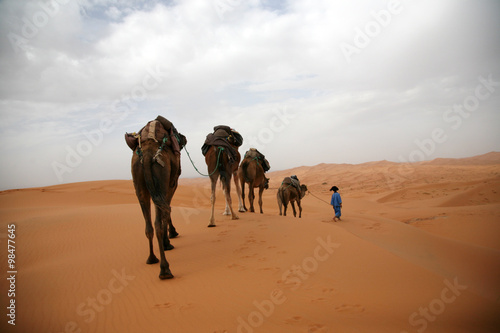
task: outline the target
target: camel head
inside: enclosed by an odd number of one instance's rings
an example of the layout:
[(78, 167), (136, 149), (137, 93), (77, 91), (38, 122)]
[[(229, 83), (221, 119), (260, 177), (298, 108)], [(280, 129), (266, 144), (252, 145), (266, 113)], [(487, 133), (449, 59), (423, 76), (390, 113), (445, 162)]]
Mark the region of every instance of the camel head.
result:
[(306, 185), (302, 184), (301, 186), (300, 184), (301, 191), (300, 195), (301, 199), (306, 195), (306, 193), (308, 190)]

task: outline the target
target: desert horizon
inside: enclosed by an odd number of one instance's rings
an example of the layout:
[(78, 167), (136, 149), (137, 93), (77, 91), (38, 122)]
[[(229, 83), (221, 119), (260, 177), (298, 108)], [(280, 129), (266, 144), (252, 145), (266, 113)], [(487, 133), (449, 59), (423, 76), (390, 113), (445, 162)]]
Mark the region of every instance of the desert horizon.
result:
[[(462, 159), (440, 159), (408, 165), (384, 161), (355, 164), (321, 164), (277, 171), (269, 171), (270, 187), (263, 195), (263, 213), (238, 213), (239, 221), (221, 214), (224, 208), (223, 194), (218, 186), (216, 206), (216, 228), (207, 228), (210, 212), (210, 187), (208, 178), (181, 178), (172, 203), (173, 222), (180, 236), (171, 240), (175, 248), (166, 252), (174, 278), (170, 280), (158, 280), (158, 265), (147, 265), (147, 240), (144, 234), (144, 222), (131, 180), (114, 180), (73, 183), (0, 192), (0, 213), (2, 217), (2, 242), (7, 250), (9, 238), (15, 241), (15, 261), (12, 269), (5, 269), (0, 287), (4, 295), (1, 306), (6, 313), (0, 325), (2, 332), (211, 332), (470, 332), (497, 332), (500, 326), (500, 152), (491, 153)], [(279, 216), (275, 193), (283, 178), (295, 174), (310, 191), (302, 200), (302, 218), (294, 218), (290, 206), (287, 216)], [(331, 185), (337, 185), (343, 201), (342, 221), (333, 222), (333, 210), (329, 203)], [(8, 267), (8, 252), (3, 252), (2, 267)], [(14, 311), (15, 326), (9, 323), (9, 311)], [(233, 207), (237, 209), (238, 203), (233, 185)], [(16, 308), (9, 309), (13, 299)]]

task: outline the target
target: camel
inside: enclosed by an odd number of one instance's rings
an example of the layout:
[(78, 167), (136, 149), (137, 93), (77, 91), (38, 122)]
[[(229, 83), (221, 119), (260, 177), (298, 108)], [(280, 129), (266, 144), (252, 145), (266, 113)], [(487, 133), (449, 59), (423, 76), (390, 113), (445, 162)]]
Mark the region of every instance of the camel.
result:
[(216, 227), (214, 214), (216, 195), (216, 185), (219, 178), (220, 178), (225, 197), (226, 207), (223, 215), (231, 215), (233, 220), (240, 219), (233, 210), (230, 192), (231, 178), (233, 177), (237, 192), (239, 203), (239, 211), (244, 212), (243, 204), (241, 198), (241, 190), (237, 173), (238, 167), (241, 157), (238, 151), (238, 146), (236, 146), (230, 137), (227, 141), (234, 149), (236, 153), (234, 160), (230, 162), (229, 154), (226, 152), (226, 148), (217, 145), (213, 145), (210, 147), (205, 155), (205, 159), (211, 182), (211, 216), (208, 227)]
[(294, 217), (296, 217), (296, 211), (294, 203), (296, 200), (299, 210), (299, 218), (301, 218), (301, 214), (302, 210), (301, 205), (301, 199), (305, 196), (307, 189), (307, 185), (300, 185), (300, 193), (295, 186), (292, 185), (292, 180), (288, 177), (286, 177), (279, 188), (277, 194), (277, 199), (281, 217), (282, 213), (282, 204), (284, 207), (283, 215), (286, 216), (287, 206), (290, 201), (293, 211)]
[(264, 189), (268, 189), (269, 185), (269, 178), (265, 177), (265, 172), (259, 160), (260, 154), (256, 149), (252, 149), (246, 152), (245, 157), (241, 163), (237, 173), (240, 180), (243, 205), (244, 210), (246, 211), (245, 200), (245, 183), (249, 183), (249, 193), (248, 197), (250, 205), (250, 212), (255, 212), (254, 207), (254, 198), (255, 200), (254, 188), (259, 188), (259, 201), (260, 213), (263, 214), (262, 203), (262, 196)]
[[(129, 142), (131, 135), (126, 133), (127, 143), (134, 151), (131, 163), (132, 176), (135, 190), (146, 224), (145, 233), (149, 243), (149, 255), (146, 264), (154, 264), (159, 262), (153, 251), (153, 238), (155, 230), (161, 258), (159, 279), (169, 279), (174, 277), (167, 262), (164, 251), (174, 249), (169, 238), (176, 238), (178, 234), (172, 222), (171, 215), (171, 201), (178, 185), (178, 179), (181, 173), (180, 150), (187, 142), (184, 136), (178, 133), (170, 122), (164, 118), (168, 123), (152, 120), (135, 136), (136, 140), (131, 146)], [(156, 216), (153, 230), (150, 200), (154, 203)], [(163, 127), (170, 125), (172, 126), (167, 130)]]

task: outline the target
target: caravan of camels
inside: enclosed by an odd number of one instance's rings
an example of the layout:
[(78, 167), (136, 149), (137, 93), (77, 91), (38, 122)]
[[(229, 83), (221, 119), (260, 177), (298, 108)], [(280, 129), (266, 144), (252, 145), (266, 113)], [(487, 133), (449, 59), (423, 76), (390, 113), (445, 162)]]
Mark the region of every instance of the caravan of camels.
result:
[[(171, 202), (178, 184), (178, 180), (181, 173), (180, 153), (187, 143), (186, 137), (178, 132), (174, 125), (164, 117), (159, 116), (154, 120), (149, 122), (137, 133), (125, 133), (125, 141), (133, 152), (131, 168), (134, 187), (146, 224), (145, 233), (149, 243), (149, 255), (146, 264), (154, 264), (160, 262), (160, 280), (173, 278), (164, 251), (173, 249), (169, 239), (179, 236), (171, 220)], [(245, 197), (245, 184), (248, 184), (249, 212), (254, 212), (255, 187), (259, 189), (259, 202), (260, 213), (263, 213), (262, 203), (262, 192), (269, 187), (269, 179), (264, 174), (270, 169), (270, 165), (264, 155), (254, 148), (250, 148), (245, 154), (242, 162), (238, 148), (243, 144), (243, 137), (236, 131), (228, 126), (221, 125), (214, 127), (213, 133), (209, 133), (202, 147), (202, 151), (207, 165), (208, 174), (211, 184), (211, 215), (208, 227), (215, 227), (215, 213), (216, 183), (220, 180), (225, 197), (226, 208), (223, 215), (230, 215), (233, 220), (240, 218), (233, 209), (231, 195), (231, 179), (233, 178), (239, 203), (238, 212), (246, 212)], [(301, 200), (306, 195), (307, 187), (299, 182), (295, 175), (284, 179), (277, 193), (278, 204), (281, 216), (283, 207), (285, 217), (288, 203), (292, 206), (294, 216), (296, 216), (295, 201), (299, 207), (299, 219), (302, 213)], [(155, 230), (160, 252), (160, 261), (155, 255), (153, 249), (153, 239)], [(155, 207), (156, 217), (153, 229), (150, 204), (152, 200)]]

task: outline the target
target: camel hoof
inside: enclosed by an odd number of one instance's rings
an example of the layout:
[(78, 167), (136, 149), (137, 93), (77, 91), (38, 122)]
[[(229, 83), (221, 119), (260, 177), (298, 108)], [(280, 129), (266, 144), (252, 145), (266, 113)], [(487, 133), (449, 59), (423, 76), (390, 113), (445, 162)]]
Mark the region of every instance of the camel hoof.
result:
[(168, 279), (172, 279), (174, 277), (172, 273), (169, 271), (165, 273), (160, 273), (159, 278), (162, 280)]
[(166, 251), (171, 250), (175, 248), (172, 244), (168, 243), (170, 244), (164, 245), (164, 250)]
[(159, 262), (158, 258), (155, 256), (150, 256), (147, 260), (147, 262), (145, 263), (150, 264), (154, 264)]
[(243, 213), (248, 211), (245, 209), (238, 209), (240, 210), (238, 211)]
[(180, 235), (179, 234), (179, 233), (175, 231), (171, 232), (169, 232), (169, 238), (175, 238)]
[(216, 225), (214, 224), (210, 224), (206, 227), (210, 227), (208, 228), (212, 227), (216, 227)]
[(237, 220), (240, 218), (236, 215), (233, 215), (232, 218), (232, 220)]

